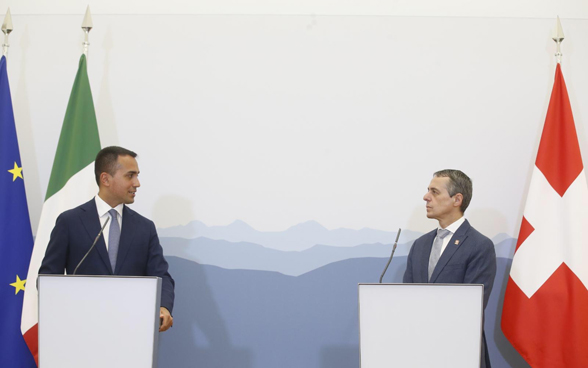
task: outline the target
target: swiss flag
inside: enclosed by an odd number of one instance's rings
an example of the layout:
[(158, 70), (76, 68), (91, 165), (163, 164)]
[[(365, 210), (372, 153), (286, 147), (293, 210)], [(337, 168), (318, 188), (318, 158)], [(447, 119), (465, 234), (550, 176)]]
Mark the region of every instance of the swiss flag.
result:
[(559, 63), (556, 69), (554, 85), (532, 177), (509, 279), (506, 290), (501, 323), (504, 334), (527, 362), (534, 368), (588, 367), (588, 248), (588, 188), (569, 99)]

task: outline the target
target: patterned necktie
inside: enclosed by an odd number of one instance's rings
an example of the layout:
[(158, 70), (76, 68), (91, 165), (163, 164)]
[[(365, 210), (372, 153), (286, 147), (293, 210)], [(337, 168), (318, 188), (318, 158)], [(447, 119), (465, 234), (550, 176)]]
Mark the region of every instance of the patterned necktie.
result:
[(115, 209), (110, 209), (109, 213), (111, 217), (111, 221), (109, 231), (109, 245), (108, 250), (109, 258), (111, 265), (113, 273), (114, 274), (118, 252), (119, 247), (120, 235), (120, 227), (117, 218), (117, 213)]
[(443, 242), (443, 238), (444, 238), (451, 232), (446, 229), (437, 229), (437, 235), (434, 240), (430, 255), (428, 267), (428, 275), (429, 281), (441, 255), (441, 251)]

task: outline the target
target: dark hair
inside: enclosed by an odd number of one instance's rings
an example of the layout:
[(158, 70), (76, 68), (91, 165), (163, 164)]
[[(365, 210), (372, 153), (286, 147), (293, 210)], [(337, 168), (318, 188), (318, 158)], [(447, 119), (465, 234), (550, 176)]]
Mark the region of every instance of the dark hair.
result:
[(111, 175), (114, 176), (118, 167), (118, 163), (117, 161), (119, 156), (130, 156), (134, 158), (138, 155), (134, 152), (129, 150), (122, 147), (116, 146), (110, 146), (104, 148), (100, 150), (96, 157), (95, 162), (95, 176), (98, 186), (100, 186), (100, 177), (101, 173), (106, 172)]
[(448, 177), (449, 181), (447, 187), (450, 196), (452, 197), (457, 194), (461, 193), (463, 197), (462, 203), (460, 207), (461, 212), (465, 214), (465, 211), (469, 205), (473, 194), (473, 187), (471, 179), (464, 173), (460, 170), (446, 169), (434, 173), (434, 177)]

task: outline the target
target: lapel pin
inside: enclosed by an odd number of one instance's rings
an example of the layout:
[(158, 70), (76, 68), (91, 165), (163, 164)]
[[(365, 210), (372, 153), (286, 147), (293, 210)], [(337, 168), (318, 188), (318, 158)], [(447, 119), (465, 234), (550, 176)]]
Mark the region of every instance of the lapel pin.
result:
[(457, 245), (459, 245), (460, 240), (459, 242), (459, 240), (455, 240), (454, 244)]

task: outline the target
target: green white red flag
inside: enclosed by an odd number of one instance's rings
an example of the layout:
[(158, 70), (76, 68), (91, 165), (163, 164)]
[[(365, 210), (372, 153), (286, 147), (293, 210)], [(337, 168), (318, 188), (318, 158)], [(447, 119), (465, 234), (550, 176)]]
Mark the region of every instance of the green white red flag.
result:
[[(59, 214), (84, 202), (96, 195), (98, 188), (95, 180), (94, 169), (94, 162), (96, 155), (100, 149), (100, 142), (94, 106), (87, 72), (86, 55), (81, 55), (79, 66), (68, 104), (57, 148), (45, 199), (37, 232), (27, 278), (33, 286), (38, 275), (38, 271), (45, 253), (52, 229)], [(21, 330), (28, 346), (38, 365), (38, 306), (37, 291), (35, 287), (28, 287), (25, 292), (22, 311)]]

